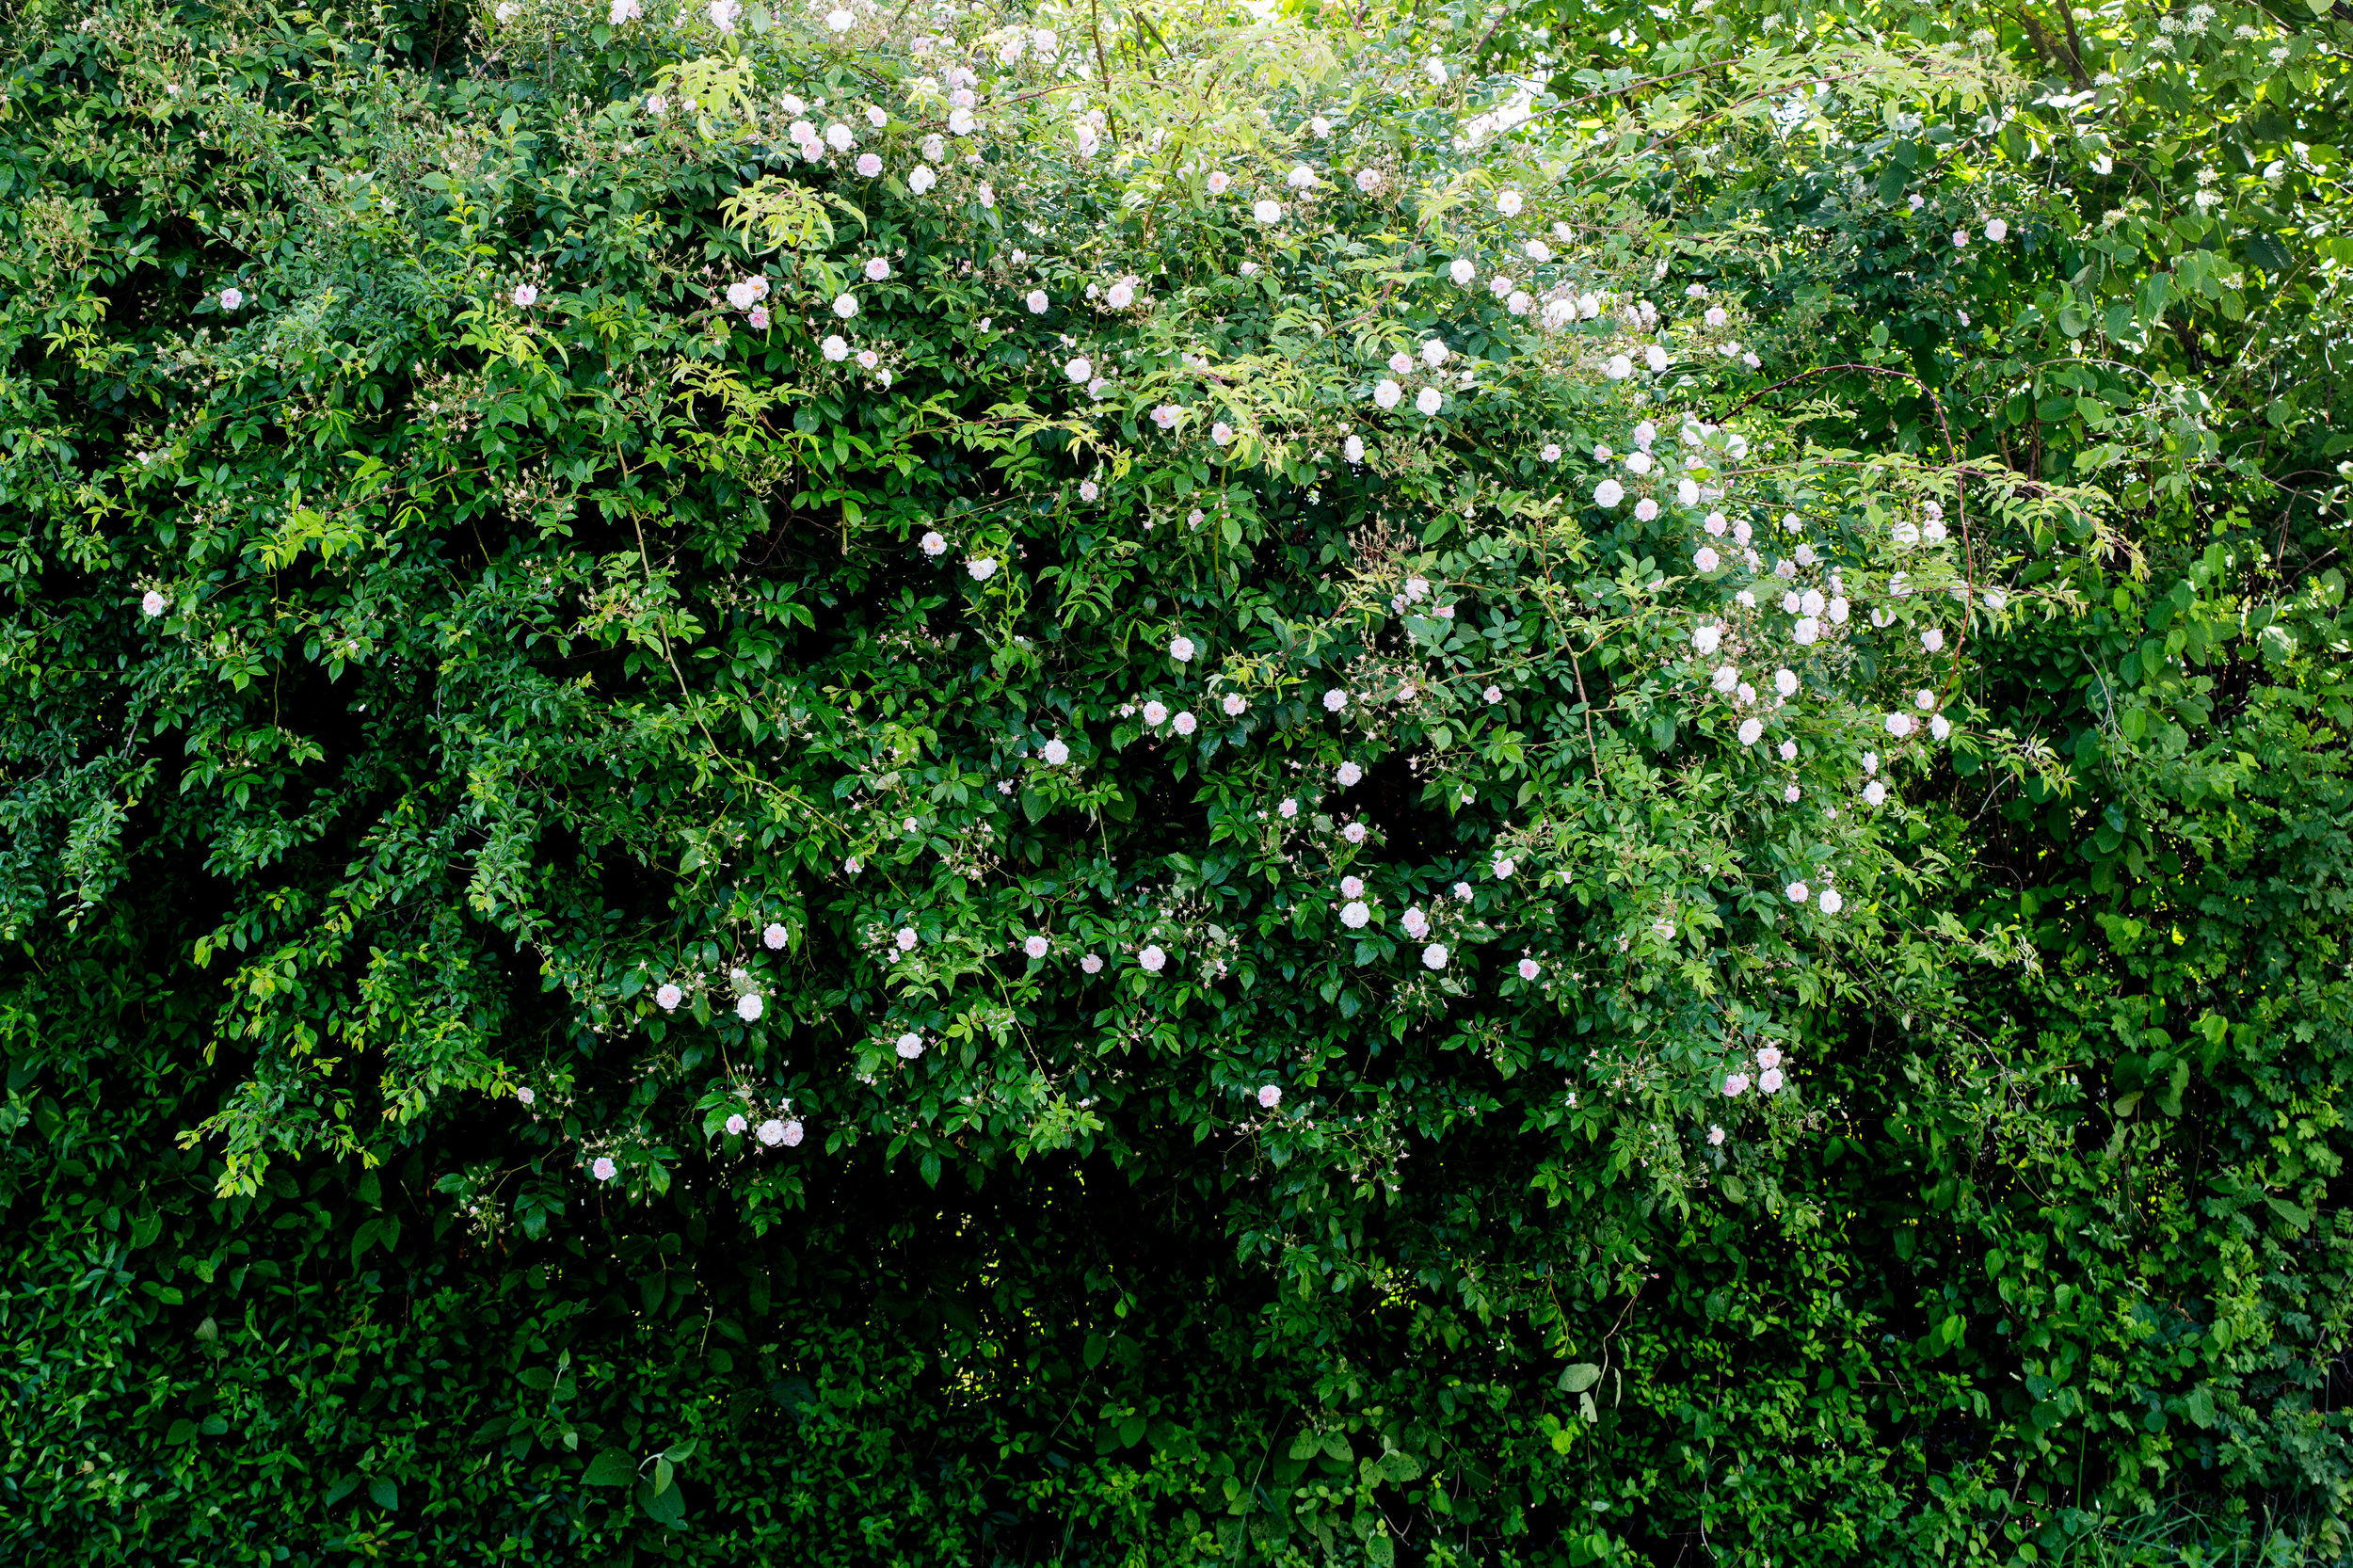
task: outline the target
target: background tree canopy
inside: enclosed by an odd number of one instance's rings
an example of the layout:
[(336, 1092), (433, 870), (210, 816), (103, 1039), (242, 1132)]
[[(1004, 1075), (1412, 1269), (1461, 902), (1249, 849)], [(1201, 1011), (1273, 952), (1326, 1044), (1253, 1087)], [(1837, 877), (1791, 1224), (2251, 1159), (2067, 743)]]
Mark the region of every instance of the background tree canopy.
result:
[(2339, 1198), (2353, 1008), (2345, 587), (2350, 14), (2342, 7), (1319, 6), (411, 5), (0, 4), (0, 823), (5, 1541), (26, 1562), (731, 1561), (766, 1550), (833, 1563), (2340, 1561), (2353, 1494), (2344, 1400), (2353, 1224)]

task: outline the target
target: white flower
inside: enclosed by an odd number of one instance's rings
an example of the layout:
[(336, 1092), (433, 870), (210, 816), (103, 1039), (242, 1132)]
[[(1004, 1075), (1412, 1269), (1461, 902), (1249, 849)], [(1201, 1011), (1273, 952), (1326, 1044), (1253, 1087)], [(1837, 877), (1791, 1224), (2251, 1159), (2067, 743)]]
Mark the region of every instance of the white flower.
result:
[(1562, 449), (1558, 442), (1547, 442), (1541, 450), (1541, 456), (1546, 463), (1558, 463), (1562, 456)]
[(1883, 803), (1886, 793), (1885, 787), (1881, 781), (1874, 779), (1865, 786), (1862, 792), (1864, 798), (1868, 805), (1876, 808)]
[(1093, 480), (1089, 479), (1081, 482), (1078, 488), (1081, 501), (1091, 503), (1096, 500), (1100, 493), (1098, 485)]
[(1549, 245), (1541, 239), (1529, 239), (1523, 248), (1525, 255), (1530, 260), (1539, 264), (1547, 263), (1552, 259), (1553, 252)]
[(1043, 314), (1048, 307), (1048, 297), (1043, 290), (1032, 290), (1025, 296), (1025, 304), (1031, 312)]
[(1712, 622), (1700, 625), (1693, 629), (1691, 640), (1696, 650), (1703, 656), (1714, 654), (1720, 646), (1722, 629), (1720, 625)]
[(1148, 725), (1156, 727), (1165, 722), (1168, 716), (1169, 709), (1156, 699), (1146, 701), (1142, 712)]
[(1920, 640), (1925, 649), (1931, 653), (1939, 651), (1943, 648), (1945, 641), (1944, 633), (1941, 629), (1931, 628), (1921, 633)]
[(875, 256), (867, 260), (862, 268), (863, 274), (870, 281), (880, 281), (886, 280), (891, 275), (891, 268), (887, 257)]
[(910, 927), (903, 927), (894, 934), (894, 944), (901, 952), (910, 952), (914, 951), (920, 940), (917, 933)]
[(1452, 885), (1451, 892), (1459, 901), (1469, 902), (1473, 897), (1473, 890), (1467, 882), (1459, 881)]
[(512, 0), (504, 0), (495, 8), (494, 15), (499, 22), (504, 23), (511, 21), (520, 12), (520, 6)]
[(1342, 830), (1343, 838), (1352, 844), (1362, 844), (1368, 836), (1368, 830), (1362, 822), (1350, 822)]
[(1657, 502), (1651, 497), (1643, 497), (1637, 502), (1634, 511), (1635, 517), (1640, 520), (1647, 522), (1654, 520), (1658, 516), (1659, 508)]
[(511, 296), (514, 304), (519, 308), (529, 308), (536, 303), (537, 292), (536, 287), (528, 283), (516, 285)]
[(1222, 699), (1221, 706), (1224, 712), (1230, 717), (1239, 716), (1248, 709), (1248, 700), (1241, 693), (1227, 693)]
[(732, 1113), (726, 1120), (724, 1126), (727, 1132), (732, 1136), (743, 1136), (748, 1128), (749, 1123), (742, 1113)]
[(617, 1167), (612, 1158), (600, 1156), (590, 1164), (590, 1171), (595, 1179), (601, 1182), (612, 1180), (617, 1173)]
[(1352, 930), (1363, 928), (1370, 920), (1369, 906), (1361, 901), (1351, 901), (1342, 907), (1340, 917), (1342, 923)]
[(1070, 382), (1083, 384), (1093, 377), (1093, 365), (1084, 356), (1074, 358), (1064, 365), (1064, 372)]
[(865, 111), (865, 117), (872, 127), (875, 129), (883, 129), (888, 124), (888, 112), (879, 106), (870, 105)]
[(1670, 357), (1664, 348), (1654, 344), (1645, 350), (1645, 360), (1652, 373), (1663, 373), (1669, 368)]
[[(1362, 780), (1363, 771), (1359, 764), (1352, 760), (1345, 760), (1336, 769), (1335, 777), (1340, 788), (1352, 788)], [(1327, 695), (1327, 706), (1331, 705)]]
[(1425, 68), (1427, 73), (1435, 85), (1444, 85), (1449, 77), (1446, 64), (1442, 57), (1433, 55), (1427, 61)]
[(1767, 1094), (1778, 1093), (1784, 1084), (1784, 1076), (1779, 1069), (1767, 1069), (1759, 1075), (1758, 1085), (1761, 1091)]
[(1070, 755), (1068, 745), (1058, 738), (1051, 738), (1045, 743), (1040, 751), (1041, 758), (1048, 766), (1061, 766), (1067, 762)]
[(1189, 736), (1195, 732), (1198, 723), (1192, 712), (1187, 711), (1176, 713), (1172, 723), (1172, 728), (1177, 734)]
[(1998, 244), (2007, 239), (2008, 226), (2005, 220), (1997, 217), (1988, 222), (1983, 231), (1985, 238), (1990, 242)]
[(518, 1088), (516, 1092), (516, 1096), (519, 1102), (527, 1107), (534, 1105), (536, 1101), (536, 1091), (528, 1085)]
[(920, 196), (929, 191), (935, 185), (936, 179), (935, 171), (926, 165), (918, 165), (910, 173), (907, 180), (908, 188), (912, 193)]
[(1458, 258), (1449, 264), (1449, 277), (1456, 285), (1467, 287), (1475, 280), (1477, 269), (1475, 263), (1467, 258)]
[(836, 8), (828, 13), (824, 20), (828, 28), (838, 34), (847, 32), (855, 24), (855, 16), (848, 8)]
[(1362, 462), (1366, 450), (1361, 437), (1353, 434), (1348, 437), (1344, 446), (1344, 454), (1346, 460), (1353, 464)]
[(1160, 973), (1164, 968), (1168, 958), (1163, 950), (1157, 945), (1147, 945), (1138, 954), (1139, 965), (1147, 973)]
[(1427, 417), (1436, 416), (1442, 405), (1442, 395), (1435, 387), (1426, 387), (1417, 395), (1416, 406), (1420, 413)]
[(1089, 952), (1081, 958), (1080, 967), (1084, 972), (1091, 975), (1100, 972), (1104, 966), (1104, 961), (1098, 953)]
[(1936, 705), (1936, 700), (1933, 693), (1926, 689), (1921, 689), (1914, 693), (1914, 706), (1922, 712), (1932, 711)]
[(1623, 486), (1613, 478), (1606, 478), (1597, 485), (1593, 493), (1593, 502), (1603, 508), (1613, 508), (1624, 499), (1625, 493)]
[(1277, 1108), (1283, 1097), (1283, 1092), (1279, 1086), (1269, 1084), (1258, 1089), (1256, 1097), (1260, 1108), (1271, 1110)]
[(1372, 396), (1377, 406), (1385, 410), (1395, 408), (1401, 399), (1402, 390), (1395, 380), (1385, 377), (1375, 385)]
[(846, 320), (856, 316), (858, 312), (858, 304), (855, 296), (847, 292), (838, 296), (832, 303), (832, 310), (838, 317)]
[(1113, 284), (1107, 292), (1105, 296), (1107, 304), (1113, 309), (1126, 309), (1133, 303), (1135, 295), (1133, 285), (1123, 280)]
[(1482, 692), (1482, 699), (1491, 706), (1502, 701), (1503, 694), (1498, 686), (1490, 683)]
[(1738, 683), (1738, 671), (1735, 665), (1725, 664), (1718, 667), (1712, 674), (1711, 686), (1719, 693), (1731, 694)]
[(1626, 379), (1632, 373), (1632, 361), (1625, 356), (1621, 354), (1612, 356), (1605, 363), (1604, 373), (1607, 377), (1613, 380)]
[(1866, 774), (1876, 774), (1879, 766), (1879, 757), (1875, 751), (1866, 750), (1862, 757), (1862, 761)]
[(158, 617), (165, 614), (168, 604), (166, 597), (158, 591), (150, 589), (143, 595), (140, 602), (143, 615), (150, 618)]
[(1322, 698), (1322, 704), (1327, 712), (1337, 713), (1344, 709), (1348, 700), (1346, 691), (1342, 688), (1333, 688), (1327, 690)]
[(1443, 970), (1447, 966), (1449, 959), (1449, 950), (1444, 944), (1431, 943), (1423, 949), (1421, 959), (1425, 967), (1433, 970)]
[(1287, 176), (1287, 184), (1292, 189), (1305, 189), (1312, 186), (1315, 182), (1314, 172), (1307, 165), (1300, 164), (1293, 167)]
[(973, 580), (984, 582), (996, 573), (1000, 563), (993, 557), (980, 556), (968, 560), (967, 570)]
[(1285, 820), (1290, 820), (1298, 815), (1299, 804), (1295, 797), (1286, 797), (1278, 806), (1278, 815)]
[(609, 24), (616, 27), (641, 18), (643, 14), (641, 0), (613, 0), (608, 14)]
[(1493, 873), (1497, 880), (1508, 880), (1516, 871), (1516, 861), (1509, 857), (1499, 857), (1493, 862)]
[(1231, 176), (1221, 169), (1212, 171), (1207, 176), (1206, 186), (1211, 195), (1222, 195), (1231, 184)]
[(1050, 940), (1043, 935), (1033, 934), (1024, 941), (1024, 952), (1030, 959), (1041, 959), (1047, 956), (1050, 950)]
[[(975, 128), (976, 122), (971, 110), (965, 108), (956, 108), (952, 110), (948, 120), (950, 132), (958, 136), (969, 136)], [(984, 206), (994, 205), (992, 200), (984, 199), (983, 202)], [(981, 190), (987, 190), (984, 184)]]
[(1532, 982), (1538, 978), (1541, 973), (1542, 968), (1538, 961), (1529, 957), (1524, 957), (1517, 963), (1517, 972), (1523, 981)]
[(1365, 885), (1362, 879), (1353, 874), (1342, 878), (1339, 885), (1340, 891), (1343, 897), (1349, 899), (1360, 898), (1365, 890)]
[(1358, 170), (1353, 177), (1354, 183), (1361, 192), (1370, 194), (1379, 189), (1384, 180), (1380, 170), (1368, 167)]
[(1908, 713), (1899, 711), (1891, 712), (1885, 718), (1885, 728), (1890, 735), (1900, 738), (1910, 735), (1913, 728), (1913, 721)]
[(675, 1010), (683, 999), (683, 991), (675, 983), (665, 983), (657, 989), (655, 996), (656, 1002), (665, 1011)]
[(1212, 443), (1222, 447), (1231, 442), (1233, 431), (1229, 424), (1220, 421), (1213, 424), (1210, 430)]
[(1706, 1136), (1708, 1144), (1712, 1146), (1721, 1146), (1725, 1138), (1725, 1131), (1721, 1126), (1711, 1124)]
[(1739, 742), (1744, 747), (1753, 745), (1761, 737), (1763, 726), (1760, 720), (1752, 716), (1742, 722), (1737, 732)]
[(1283, 211), (1280, 203), (1271, 199), (1259, 199), (1253, 206), (1253, 216), (1262, 224), (1272, 224), (1280, 220)]
[(1496, 201), (1497, 210), (1506, 218), (1516, 216), (1522, 209), (1523, 201), (1521, 194), (1515, 190), (1508, 189), (1499, 194)]
[(764, 945), (771, 950), (780, 950), (785, 946), (790, 933), (782, 923), (771, 922), (763, 929), (762, 937)]
[(1947, 739), (1951, 727), (1945, 715), (1938, 713), (1931, 717), (1929, 724), (1930, 732), (1934, 740), (1941, 743)]
[(1411, 938), (1419, 939), (1428, 935), (1431, 928), (1428, 916), (1417, 906), (1408, 908), (1401, 919), (1401, 924)]
[(1951, 236), (1951, 241), (1955, 248), (1966, 248), (1968, 241), (1968, 235), (1965, 230), (1955, 230)]
[(824, 141), (837, 152), (846, 152), (854, 143), (854, 136), (844, 123), (835, 122), (828, 126), (824, 134)]
[(922, 536), (920, 542), (920, 547), (927, 556), (935, 558), (943, 553), (947, 548), (947, 542), (941, 535), (936, 531), (927, 531)]
[(1737, 1097), (1745, 1093), (1751, 1084), (1748, 1075), (1744, 1073), (1735, 1073), (1727, 1076), (1721, 1091), (1726, 1097)]
[(740, 1018), (748, 1023), (758, 1021), (764, 1012), (764, 1003), (758, 994), (748, 994), (740, 998), (735, 1009)]
[(895, 1053), (904, 1060), (913, 1060), (922, 1055), (924, 1045), (920, 1035), (912, 1031), (900, 1034), (894, 1043)]

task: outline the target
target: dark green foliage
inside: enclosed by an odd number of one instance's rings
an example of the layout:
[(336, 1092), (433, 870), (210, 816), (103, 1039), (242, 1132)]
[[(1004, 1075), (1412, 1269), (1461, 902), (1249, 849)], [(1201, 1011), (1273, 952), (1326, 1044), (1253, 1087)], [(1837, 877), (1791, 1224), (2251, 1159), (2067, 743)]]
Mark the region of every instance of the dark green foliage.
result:
[[(1766, 367), (1694, 371), (1676, 405), (1814, 437), (1757, 494), (1827, 518), (1863, 582), (1880, 515), (1966, 472), (1981, 553), (2037, 612), (1979, 623), (1946, 700), (1971, 739), (1905, 764), (1900, 809), (1842, 840), (1694, 800), (1690, 777), (1752, 779), (1720, 715), (1672, 680), (1693, 600), (1645, 584), (1689, 543), (1662, 524), (1542, 511), (1629, 417), (1621, 394), (1534, 367), (1500, 303), (1399, 283), (1396, 322), (1498, 367), (1459, 441), (1367, 419), (1352, 324), (1385, 280), (1479, 240), (1338, 191), (1320, 239), (1270, 240), (1235, 210), (1156, 210), (1151, 232), (990, 152), (1000, 207), (880, 194), (809, 214), (750, 152), (630, 106), (676, 50), (550, 11), (520, 41), (454, 9), (331, 19), (234, 6), (1, 15), (0, 697), (0, 1544), (26, 1563), (472, 1561), (1833, 1563), (2339, 1560), (2353, 1493), (2343, 1392), (2353, 1235), (2340, 1194), (2353, 986), (2342, 415), (2344, 21), (2228, 43), (2185, 86), (2138, 16), (1743, 10), (1445, 19), (1508, 63), (1632, 64), (1641, 104), (1712, 115), (1791, 87), (1759, 40), (1854, 52), (1829, 145), (1727, 120), (1655, 153), (1596, 75), (1551, 135), (1622, 132), (1625, 163), (1561, 178), (1608, 237), (1574, 253), (1590, 287), (1646, 288), (1654, 254), (1736, 304)], [(1399, 906), (1479, 878), (1444, 989), (1394, 937), (1343, 938), (1327, 897), (1254, 824), (1280, 792), (1359, 754)], [(1066, 328), (1100, 356), (1203, 347), (1244, 368), (1193, 410), (1234, 419), (1254, 469), (1153, 442), (1143, 394), (1094, 418), (1059, 368)], [(1166, 747), (1128, 715), (1139, 657), (1180, 630), (1270, 670), (1246, 724)], [(1452, 107), (1414, 86), (1434, 16), (1346, 43), (1363, 123), (1443, 172)], [(1325, 726), (1323, 651), (1517, 681), (1507, 706), (1432, 695), (1387, 731)], [(1371, 525), (1411, 522), (1378, 565), (1463, 588), (1465, 623), (1383, 630), (1345, 589)], [(1024, 215), (1120, 236), (1052, 273), (1056, 314), (1027, 322), (1007, 252)], [(1093, 262), (1149, 267), (1198, 337), (1080, 313)], [(826, 370), (815, 310), (856, 285), (893, 387)], [(766, 38), (742, 45), (810, 96), (881, 94), (867, 63)], [(723, 305), (771, 218), (836, 234), (777, 250), (774, 336)], [(1209, 49), (1201, 24), (1106, 12), (1111, 74)], [(1769, 1040), (1805, 1061), (1801, 1098), (1721, 1100), (1725, 1051)], [(1542, 928), (1481, 871), (1503, 847), (1571, 874)], [(1843, 928), (1789, 916), (1780, 882), (1833, 856), (1856, 909)], [(1985, 24), (1986, 98), (1902, 54)], [(1044, 929), (1115, 954), (1101, 984), (1005, 952)], [(1591, 987), (1522, 989), (1509, 966), (1531, 930)], [(809, 1134), (782, 1151), (723, 1126), (755, 1099)], [(1691, 901), (1690, 927), (1616, 964), (1666, 893)], [(1806, 730), (1810, 789), (1860, 743)], [(1153, 938), (1179, 950), (1160, 990), (1126, 955)], [(878, 959), (903, 918), (936, 971)], [(1332, 460), (1346, 421), (1378, 440), (1370, 468)], [(1067, 781), (1026, 760), (1052, 737), (1080, 753)], [(879, 287), (847, 270), (870, 248), (904, 258)], [(736, 966), (770, 1013), (735, 1025)], [(1950, 245), (2003, 214), (2015, 240)]]

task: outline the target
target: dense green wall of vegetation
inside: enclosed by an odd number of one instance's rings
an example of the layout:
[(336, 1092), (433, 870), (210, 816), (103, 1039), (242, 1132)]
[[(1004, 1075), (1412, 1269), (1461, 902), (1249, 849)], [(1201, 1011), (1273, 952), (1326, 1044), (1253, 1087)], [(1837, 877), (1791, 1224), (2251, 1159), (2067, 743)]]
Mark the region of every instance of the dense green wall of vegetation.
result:
[(2353, 219), (2342, 154), (2353, 18), (2342, 5), (1427, 7), (873, 7), (67, 5), (0, 0), (0, 1551), (24, 1563), (522, 1562), (1736, 1564), (2342, 1561), (2353, 1519), (2345, 1104), (2353, 1065), (2353, 694), (2344, 607)]

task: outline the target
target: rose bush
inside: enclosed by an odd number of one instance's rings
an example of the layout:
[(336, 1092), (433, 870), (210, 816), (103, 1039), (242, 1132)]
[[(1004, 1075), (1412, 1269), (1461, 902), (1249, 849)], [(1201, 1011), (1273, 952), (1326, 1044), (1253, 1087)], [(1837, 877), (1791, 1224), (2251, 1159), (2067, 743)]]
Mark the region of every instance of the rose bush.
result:
[[(160, 1251), (85, 1265), (212, 1371), (117, 1387), (43, 1383), (27, 1450), (107, 1399), (153, 1441), (47, 1459), (28, 1545), (135, 1514), (177, 1544), (223, 1529), (191, 1511), (204, 1465), (300, 1466), (351, 1519), (303, 1551), (381, 1549), (398, 1525), (440, 1555), (528, 1541), (586, 1557), (633, 1537), (719, 1554), (813, 1528), (831, 1555), (1011, 1551), (1040, 1525), (1165, 1552), (1660, 1559), (1709, 1528), (1826, 1560), (2115, 1536), (2078, 1502), (2179, 1502), (2162, 1428), (2233, 1413), (2232, 1323), (2274, 1320), (2262, 1288), (2114, 1331), (2174, 1348), (2096, 1388), (2009, 1363), (1966, 1335), (1983, 1275), (1899, 1298), (1883, 1272), (1972, 1202), (1938, 1161), (1988, 1114), (1981, 1081), (2081, 1083), (2069, 1059), (1994, 1067), (2003, 1029), (2067, 1032), (2100, 1007), (2096, 965), (2044, 939), (2038, 897), (1987, 893), (2017, 856), (1956, 781), (2069, 813), (2140, 799), (2017, 689), (2052, 649), (2132, 603), (2155, 542), (2134, 531), (2193, 417), (2174, 392), (2070, 470), (1980, 434), (1971, 389), (1892, 355), (1884, 321), (1839, 358), (1816, 296), (1744, 250), (1747, 215), (1791, 162), (1834, 183), (1870, 125), (1993, 113), (2029, 82), (1993, 45), (1854, 29), (1803, 59), (1711, 25), (1653, 41), (1651, 76), (1569, 81), (1522, 12), (1465, 48), (1408, 14), (1374, 33), (1311, 16), (515, 5), (482, 13), (118, 10), (46, 29), (14, 57), (5, 487), (11, 524), (7, 1020), (18, 1203), (67, 1213), (57, 1184), (118, 1173), (89, 1224)], [(288, 1352), (303, 1415), (242, 1359), (321, 1321), (328, 1259), (378, 1294), (432, 1297), (424, 1325), (354, 1320), (387, 1358), (463, 1363), (440, 1392), (395, 1381), (341, 1415), (342, 1361)], [(2059, 243), (2054, 204), (1994, 167), (1890, 210), (1968, 265)], [(2324, 1411), (2220, 1442), (2224, 1501), (2307, 1452), (2297, 1502), (2333, 1528), (2341, 1432)], [(2178, 827), (2202, 863), (2334, 889), (2337, 852)], [(2134, 1096), (2181, 1108), (2190, 1061), (2151, 1014), (2132, 1027)], [(1788, 1344), (1727, 1406), (1692, 1392), (1735, 1333)], [(2247, 1203), (2334, 1165), (2326, 1128), (2274, 1173), (2232, 1167)], [(2265, 730), (2315, 801), (2336, 800), (2327, 738)], [(895, 1475), (854, 1529), (840, 1501), (928, 1432), (936, 1469)], [(2014, 1159), (2041, 1178), (2084, 1116), (2072, 1094)], [(458, 1410), (498, 1475), (456, 1480), (436, 1432)], [(2317, 568), (2249, 637), (2334, 615)], [(1839, 1164), (1877, 1145), (1921, 1177), (1865, 1196)], [(145, 1106), (139, 1132), (67, 1130), (66, 1104)], [(21, 1345), (114, 1344), (59, 1303)], [(2268, 724), (2329, 687), (2274, 661)], [(530, 1299), (500, 1344), (460, 1343), (486, 1303)], [(1809, 401), (1824, 371), (1870, 389)]]

